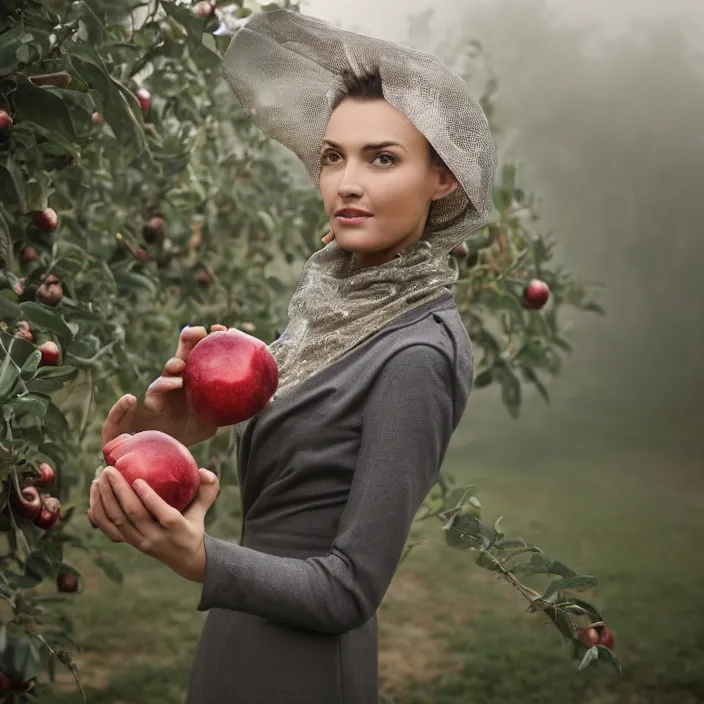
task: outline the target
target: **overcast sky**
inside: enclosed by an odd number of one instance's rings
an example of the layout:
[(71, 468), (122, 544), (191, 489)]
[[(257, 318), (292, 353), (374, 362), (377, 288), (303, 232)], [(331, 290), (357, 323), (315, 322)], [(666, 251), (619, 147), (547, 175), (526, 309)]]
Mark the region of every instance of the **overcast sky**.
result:
[[(471, 15), (471, 8), (485, 4), (504, 4), (508, 9), (513, 5), (531, 5), (533, 0), (343, 0), (303, 0), (301, 7), (304, 12), (339, 25), (346, 29), (358, 31), (389, 40), (400, 40), (406, 36), (405, 16), (433, 7), (435, 11), (434, 32), (436, 37), (440, 37), (451, 27), (459, 14)], [(576, 23), (596, 29), (604, 36), (617, 34), (636, 27), (640, 21), (652, 22), (654, 18), (682, 20), (681, 25), (687, 27), (693, 37), (700, 36), (704, 28), (704, 0), (545, 0), (556, 15), (571, 23)]]

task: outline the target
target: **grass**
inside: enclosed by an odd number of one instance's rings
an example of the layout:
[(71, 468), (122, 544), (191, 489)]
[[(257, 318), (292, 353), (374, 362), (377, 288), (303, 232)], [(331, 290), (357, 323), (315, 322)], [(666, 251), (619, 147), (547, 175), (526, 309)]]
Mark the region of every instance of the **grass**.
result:
[[(520, 535), (580, 572), (596, 575), (601, 585), (592, 598), (604, 611), (616, 635), (616, 646), (625, 671), (620, 679), (578, 671), (556, 630), (537, 615), (525, 614), (525, 601), (510, 587), (474, 565), (468, 554), (449, 548), (422, 546), (414, 549), (397, 574), (380, 610), (380, 671), (386, 704), (596, 704), (691, 704), (704, 701), (704, 620), (699, 615), (704, 563), (698, 556), (701, 527), (702, 492), (687, 477), (643, 471), (636, 474), (624, 471), (617, 461), (593, 471), (572, 459), (568, 471), (556, 460), (553, 466), (529, 463), (505, 470), (486, 464), (465, 470), (468, 455), (456, 450), (448, 455), (445, 467), (481, 487), (480, 495), (488, 517), (505, 516), (502, 526), (510, 538)], [(121, 588), (91, 569), (86, 570), (85, 590), (70, 608), (84, 650), (77, 658), (90, 704), (176, 704), (184, 701), (189, 668), (204, 616), (194, 610), (201, 590), (126, 546), (106, 543), (106, 550), (118, 560), (127, 577)], [(49, 704), (66, 704), (81, 701), (71, 678), (61, 672), (57, 689), (40, 700)], [(441, 539), (439, 522), (427, 526), (428, 536)], [(68, 556), (77, 567), (86, 566), (82, 552)]]

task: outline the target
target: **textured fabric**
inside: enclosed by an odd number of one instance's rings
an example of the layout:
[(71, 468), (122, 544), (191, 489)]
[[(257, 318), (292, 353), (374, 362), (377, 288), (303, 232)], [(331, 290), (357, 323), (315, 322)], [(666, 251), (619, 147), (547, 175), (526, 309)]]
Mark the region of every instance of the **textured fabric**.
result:
[(206, 574), (198, 610), (209, 610), (191, 674), (188, 704), (371, 704), (378, 702), (378, 651), (376, 611), (398, 566), (414, 515), (436, 479), (450, 439), (464, 412), (472, 382), (471, 344), (450, 293), (409, 312), (284, 398), (272, 403), (248, 425), (239, 445), (238, 464), (243, 520), (240, 545), (206, 536)]
[(327, 366), (401, 314), (438, 296), (458, 278), (448, 252), (471, 233), (485, 226), (491, 209), (496, 152), (485, 115), (464, 81), (435, 56), (389, 42), (340, 29), (322, 21), (287, 9), (255, 14), (234, 36), (223, 60), (224, 74), (245, 111), (266, 134), (293, 151), (302, 161), (315, 184), (319, 186), (319, 154), (342, 70), (379, 69), (385, 99), (404, 114), (428, 140), (460, 183), (460, 188), (433, 204), (423, 237), (386, 264), (361, 270), (355, 266), (353, 253), (341, 249), (335, 240), (311, 256), (305, 265), (289, 307), (287, 328), (269, 348), (279, 364), (279, 397), (287, 393), (299, 383)]

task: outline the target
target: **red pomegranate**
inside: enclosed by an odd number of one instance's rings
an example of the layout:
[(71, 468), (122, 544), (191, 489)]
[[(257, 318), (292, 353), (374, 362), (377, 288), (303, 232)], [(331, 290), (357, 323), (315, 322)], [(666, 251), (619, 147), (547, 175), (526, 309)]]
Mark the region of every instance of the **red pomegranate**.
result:
[(144, 431), (133, 434), (123, 434), (109, 442), (103, 448), (103, 454), (107, 464), (116, 468), (131, 486), (136, 479), (141, 478), (167, 503), (181, 512), (191, 503), (197, 492), (200, 481), (198, 466), (188, 449), (182, 444), (167, 434), (159, 431)]
[(187, 402), (195, 414), (203, 420), (219, 427), (231, 425), (247, 420), (262, 410), (268, 403), (278, 387), (278, 369), (275, 359), (261, 340), (237, 330), (230, 330), (211, 333), (197, 343), (189, 355), (183, 375), (183, 381)]

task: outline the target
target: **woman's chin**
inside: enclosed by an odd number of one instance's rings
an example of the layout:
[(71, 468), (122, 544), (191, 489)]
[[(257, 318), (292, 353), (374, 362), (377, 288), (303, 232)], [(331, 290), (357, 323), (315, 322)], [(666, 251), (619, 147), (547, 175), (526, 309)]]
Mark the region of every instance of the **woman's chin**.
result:
[(336, 233), (335, 240), (340, 248), (346, 251), (361, 255), (365, 255), (377, 253), (384, 250), (389, 246), (374, 240), (367, 235), (359, 234), (342, 234)]

